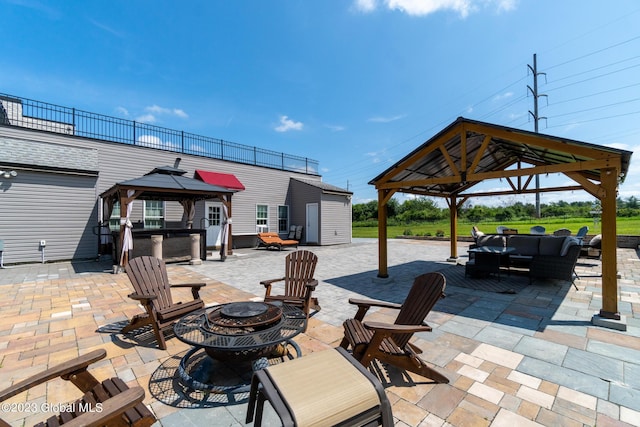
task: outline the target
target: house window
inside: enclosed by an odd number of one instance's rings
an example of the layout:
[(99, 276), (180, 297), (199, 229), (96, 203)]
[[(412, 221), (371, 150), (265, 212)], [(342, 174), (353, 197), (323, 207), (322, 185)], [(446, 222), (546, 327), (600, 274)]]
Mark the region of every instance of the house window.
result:
[(213, 205), (209, 205), (211, 206), (208, 206), (208, 213), (207, 217), (208, 221), (208, 225), (216, 227), (221, 225), (221, 210), (220, 206)]
[(269, 230), (268, 223), (268, 205), (256, 205), (256, 232), (266, 232)]
[(111, 216), (109, 219), (109, 226), (110, 230), (115, 231), (119, 231), (120, 229), (120, 202), (116, 201), (113, 206)]
[(278, 229), (279, 233), (287, 233), (289, 230), (289, 206), (285, 205), (278, 205)]
[(158, 229), (163, 228), (164, 220), (164, 202), (155, 200), (144, 200), (144, 229)]

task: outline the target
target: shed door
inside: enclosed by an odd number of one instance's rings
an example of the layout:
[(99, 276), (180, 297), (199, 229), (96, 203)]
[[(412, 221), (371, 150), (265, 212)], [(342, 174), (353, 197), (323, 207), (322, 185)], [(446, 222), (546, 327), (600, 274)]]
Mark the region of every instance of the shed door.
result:
[(306, 206), (306, 243), (319, 243), (318, 232), (318, 203), (308, 203)]
[(220, 246), (221, 225), (222, 205), (220, 202), (205, 202), (207, 224), (206, 229), (206, 247), (216, 247)]

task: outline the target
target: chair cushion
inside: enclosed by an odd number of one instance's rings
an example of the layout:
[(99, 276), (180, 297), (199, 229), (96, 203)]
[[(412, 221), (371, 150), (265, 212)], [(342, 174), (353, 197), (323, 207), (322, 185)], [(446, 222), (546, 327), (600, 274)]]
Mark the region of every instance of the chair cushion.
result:
[(539, 245), (540, 237), (534, 236), (527, 236), (513, 235), (509, 237), (508, 243), (508, 247), (513, 247), (515, 250), (515, 254), (519, 255), (530, 256), (539, 255)]
[(548, 236), (544, 237), (541, 237), (539, 243), (539, 251), (540, 255), (547, 255), (556, 256), (560, 254), (563, 247), (563, 243), (565, 242), (565, 237)]
[(603, 235), (599, 234), (595, 236), (590, 240), (589, 245), (591, 247), (600, 249), (601, 247), (601, 242), (602, 236)]
[(565, 237), (561, 249), (560, 256), (566, 256), (570, 247), (574, 245), (580, 245), (580, 244), (579, 240), (573, 237)]
[(335, 425), (381, 404), (380, 399), (371, 381), (360, 372), (352, 363), (335, 350), (331, 349), (326, 351), (315, 352), (297, 359), (266, 368), (268, 374), (294, 416), (297, 426)]
[(477, 245), (480, 246), (492, 246), (505, 247), (505, 236), (489, 235), (484, 235), (479, 237), (478, 236)]

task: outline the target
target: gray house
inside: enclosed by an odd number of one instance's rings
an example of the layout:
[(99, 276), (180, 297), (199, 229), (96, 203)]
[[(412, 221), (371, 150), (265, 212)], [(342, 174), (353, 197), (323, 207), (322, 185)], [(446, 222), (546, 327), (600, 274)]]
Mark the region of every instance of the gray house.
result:
[[(178, 164), (185, 177), (199, 180), (229, 195), (233, 248), (255, 247), (258, 231), (276, 231), (286, 236), (292, 225), (303, 225), (301, 244), (326, 245), (349, 243), (351, 239), (351, 192), (325, 183), (318, 173), (318, 163), (314, 160), (121, 119), (0, 94), (0, 239), (4, 244), (4, 264), (92, 259), (110, 252), (111, 231), (119, 231), (121, 221), (120, 206), (106, 208), (100, 195), (117, 184), (133, 180), (159, 168)], [(189, 228), (203, 236), (203, 246), (211, 250), (218, 247), (225, 217), (225, 200), (213, 198), (196, 201), (191, 218), (185, 215), (185, 209), (178, 200), (144, 199), (131, 202), (130, 221), (135, 231), (152, 230), (182, 230)]]

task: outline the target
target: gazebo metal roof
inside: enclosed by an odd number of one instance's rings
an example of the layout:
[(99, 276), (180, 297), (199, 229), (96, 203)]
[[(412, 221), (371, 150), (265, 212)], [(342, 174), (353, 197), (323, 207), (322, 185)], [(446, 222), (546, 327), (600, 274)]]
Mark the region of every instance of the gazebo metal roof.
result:
[[(581, 184), (600, 180), (601, 169), (620, 159), (620, 180), (626, 176), (632, 152), (604, 146), (467, 119), (460, 117), (368, 183), (379, 188), (386, 188), (404, 192), (440, 197), (449, 197), (455, 195), (462, 197), (475, 195), (466, 191), (486, 179), (561, 172), (567, 173)], [(514, 183), (512, 193), (528, 193), (526, 185)], [(526, 173), (516, 171), (524, 165), (532, 166)], [(573, 188), (542, 189), (539, 191), (560, 191)]]

